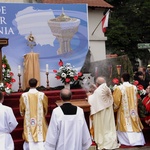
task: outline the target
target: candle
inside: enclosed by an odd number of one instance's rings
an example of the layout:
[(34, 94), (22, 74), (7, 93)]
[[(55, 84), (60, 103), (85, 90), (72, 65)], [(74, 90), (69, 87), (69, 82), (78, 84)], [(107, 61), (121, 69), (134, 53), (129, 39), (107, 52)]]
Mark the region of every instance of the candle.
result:
[(49, 72), (48, 67), (49, 67), (47, 63), (46, 65), (46, 72)]
[(21, 74), (21, 66), (19, 64), (18, 69), (18, 74)]

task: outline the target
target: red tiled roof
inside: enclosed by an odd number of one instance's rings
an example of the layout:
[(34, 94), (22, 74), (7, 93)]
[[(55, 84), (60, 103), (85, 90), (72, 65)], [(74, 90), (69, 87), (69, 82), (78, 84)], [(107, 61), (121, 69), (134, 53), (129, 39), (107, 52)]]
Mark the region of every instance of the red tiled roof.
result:
[(49, 3), (62, 4), (60, 3), (71, 4), (82, 3), (86, 3), (89, 5), (87, 6), (94, 7), (98, 7), (109, 8), (113, 8), (113, 6), (103, 0), (42, 0), (43, 3)]

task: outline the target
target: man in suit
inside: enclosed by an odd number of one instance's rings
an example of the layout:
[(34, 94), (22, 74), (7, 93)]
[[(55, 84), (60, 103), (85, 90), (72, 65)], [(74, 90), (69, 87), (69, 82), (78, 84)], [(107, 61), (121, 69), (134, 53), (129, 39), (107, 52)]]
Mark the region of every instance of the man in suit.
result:
[(87, 150), (90, 146), (92, 142), (91, 143), (91, 139), (89, 131), (85, 120), (84, 115), (83, 109), (82, 109), (79, 107), (72, 105), (70, 102), (72, 95), (71, 91), (68, 89), (62, 89), (60, 93), (60, 97), (63, 101), (64, 102), (62, 106), (58, 107), (53, 110), (46, 138), (45, 147), (46, 150)]

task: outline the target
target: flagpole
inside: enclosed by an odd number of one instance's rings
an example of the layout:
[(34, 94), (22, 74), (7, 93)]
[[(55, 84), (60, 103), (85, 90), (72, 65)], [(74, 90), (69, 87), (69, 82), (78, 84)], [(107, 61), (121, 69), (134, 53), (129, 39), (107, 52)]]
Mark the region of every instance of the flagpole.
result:
[(103, 18), (101, 20), (96, 27), (92, 33), (92, 35), (93, 35), (98, 27), (101, 23)]
[(94, 30), (91, 35), (93, 35), (98, 27), (101, 23), (103, 19), (110, 10), (111, 9), (109, 9), (100, 21)]

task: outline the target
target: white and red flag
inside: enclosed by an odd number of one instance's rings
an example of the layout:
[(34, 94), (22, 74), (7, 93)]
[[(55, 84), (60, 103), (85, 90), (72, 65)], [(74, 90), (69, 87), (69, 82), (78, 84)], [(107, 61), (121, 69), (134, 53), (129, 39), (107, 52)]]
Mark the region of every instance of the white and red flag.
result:
[(106, 31), (107, 26), (108, 28), (108, 23), (109, 17), (110, 9), (109, 9), (104, 16), (101, 21), (102, 23), (102, 30), (105, 34)]

